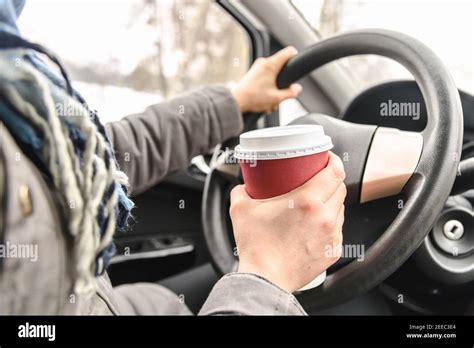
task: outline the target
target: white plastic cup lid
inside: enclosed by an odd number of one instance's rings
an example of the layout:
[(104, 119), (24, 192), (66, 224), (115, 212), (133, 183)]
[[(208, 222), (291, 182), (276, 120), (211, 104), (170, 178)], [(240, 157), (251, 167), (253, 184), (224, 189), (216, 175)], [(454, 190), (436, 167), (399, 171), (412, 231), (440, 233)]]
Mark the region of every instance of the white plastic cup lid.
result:
[(234, 157), (243, 160), (261, 160), (280, 159), (304, 156), (322, 152), (329, 150), (333, 147), (331, 138), (324, 133), (324, 128), (319, 125), (291, 125), (289, 126), (273, 127), (260, 129), (247, 132), (240, 135), (240, 144), (235, 148)]

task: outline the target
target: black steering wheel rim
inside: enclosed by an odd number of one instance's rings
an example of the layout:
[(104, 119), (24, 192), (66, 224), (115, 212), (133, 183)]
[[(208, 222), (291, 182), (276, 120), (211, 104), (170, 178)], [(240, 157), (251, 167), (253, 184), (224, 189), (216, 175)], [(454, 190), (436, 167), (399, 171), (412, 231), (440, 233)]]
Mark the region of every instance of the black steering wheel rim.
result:
[[(288, 62), (279, 75), (277, 82), (280, 88), (286, 87), (323, 65), (338, 59), (356, 55), (375, 54), (396, 60), (411, 72), (420, 88), (427, 107), (428, 119), (426, 128), (421, 132), (424, 144), (420, 159), (415, 171), (403, 190), (408, 198), (400, 212), (387, 229), (366, 253), (363, 262), (352, 262), (328, 277), (321, 287), (299, 294), (298, 297), (307, 310), (318, 310), (342, 303), (373, 288), (384, 280), (404, 263), (422, 242), (434, 223), (450, 192), (455, 176), (461, 153), (463, 124), (461, 103), (458, 91), (453, 80), (445, 66), (429, 48), (419, 41), (404, 34), (386, 30), (359, 30), (329, 38), (306, 49)], [(217, 173), (211, 173), (206, 180), (203, 207), (203, 225), (206, 238), (214, 263), (220, 271), (228, 272), (235, 269), (235, 262), (231, 266), (231, 259), (223, 254), (232, 251), (219, 223), (214, 215), (222, 201), (216, 194)], [(227, 243), (229, 249), (221, 245), (217, 243)]]

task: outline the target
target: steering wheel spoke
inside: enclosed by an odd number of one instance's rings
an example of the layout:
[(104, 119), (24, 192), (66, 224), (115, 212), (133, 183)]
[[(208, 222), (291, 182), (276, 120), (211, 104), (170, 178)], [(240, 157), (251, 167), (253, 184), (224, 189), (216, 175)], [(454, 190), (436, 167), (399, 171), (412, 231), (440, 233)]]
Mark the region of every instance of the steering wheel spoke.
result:
[(423, 145), (423, 139), (421, 133), (402, 131), (393, 128), (379, 127), (374, 134), (368, 154), (361, 185), (360, 203), (362, 203), (400, 193), (414, 173), (422, 153)]
[(331, 136), (335, 145), (332, 151), (338, 155), (343, 161), (346, 173), (345, 183), (348, 191), (346, 203), (364, 203), (369, 201), (394, 195), (400, 193), (416, 169), (423, 147), (423, 138), (421, 133), (403, 131), (393, 128), (356, 124), (321, 114), (310, 114), (294, 120), (291, 124), (318, 124), (324, 126), (326, 134)]

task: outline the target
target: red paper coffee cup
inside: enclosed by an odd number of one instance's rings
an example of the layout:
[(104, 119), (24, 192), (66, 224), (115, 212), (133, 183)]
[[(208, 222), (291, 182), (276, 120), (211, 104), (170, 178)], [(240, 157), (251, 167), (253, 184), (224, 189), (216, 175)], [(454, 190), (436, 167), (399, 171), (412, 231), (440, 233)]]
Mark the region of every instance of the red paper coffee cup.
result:
[(257, 199), (271, 198), (288, 192), (302, 185), (326, 166), (328, 162), (328, 152), (333, 146), (331, 138), (324, 134), (323, 126), (315, 125), (294, 125), (290, 126), (265, 128), (244, 133), (240, 136), (240, 143), (235, 149), (234, 156), (239, 160), (246, 189), (250, 197)]
[[(246, 189), (250, 197), (257, 199), (269, 198), (284, 194), (302, 185), (315, 175), (327, 165), (329, 156), (328, 152), (333, 146), (331, 138), (325, 134), (322, 125), (293, 125), (289, 126), (265, 128), (244, 133), (240, 136), (240, 143), (235, 149), (234, 156), (239, 160)], [(304, 291), (318, 286), (323, 283), (326, 277), (326, 272), (323, 272), (305, 286), (298, 291)]]

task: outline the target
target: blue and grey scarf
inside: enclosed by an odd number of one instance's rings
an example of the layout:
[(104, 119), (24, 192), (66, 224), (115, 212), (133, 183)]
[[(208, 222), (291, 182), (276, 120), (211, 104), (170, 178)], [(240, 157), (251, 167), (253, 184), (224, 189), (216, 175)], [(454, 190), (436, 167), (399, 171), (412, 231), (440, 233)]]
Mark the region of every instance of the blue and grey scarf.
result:
[[(66, 230), (74, 237), (74, 259), (76, 267), (75, 291), (79, 293), (91, 293), (95, 287), (95, 277), (105, 271), (116, 250), (112, 240), (115, 230), (123, 231), (127, 229), (131, 209), (134, 205), (127, 195), (127, 177), (118, 167), (113, 150), (104, 128), (95, 111), (90, 109), (79, 93), (72, 88), (68, 75), (58, 59), (47, 49), (39, 45), (28, 42), (21, 37), (15, 22), (24, 6), (25, 0), (0, 0), (0, 120), (5, 124), (24, 152), (42, 172), (55, 191), (59, 192), (62, 199), (62, 209), (67, 218)], [(62, 78), (53, 72), (40, 58), (39, 53), (46, 56), (58, 65)]]

